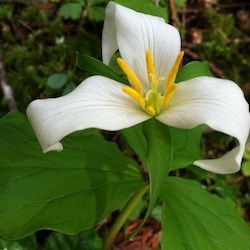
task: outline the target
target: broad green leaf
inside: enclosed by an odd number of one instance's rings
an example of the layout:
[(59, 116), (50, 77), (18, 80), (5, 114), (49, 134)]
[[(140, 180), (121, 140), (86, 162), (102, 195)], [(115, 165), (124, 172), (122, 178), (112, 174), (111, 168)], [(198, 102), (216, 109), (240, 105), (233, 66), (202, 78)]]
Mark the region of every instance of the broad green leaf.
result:
[(170, 131), (173, 144), (173, 161), (172, 165), (171, 170), (178, 169), (190, 165), (196, 160), (201, 159), (201, 144), (200, 146), (202, 134), (203, 129), (201, 125), (199, 127), (192, 129), (187, 129), (187, 130), (170, 127)]
[[(187, 130), (189, 129), (180, 129), (169, 127), (173, 145), (172, 144), (173, 150), (173, 158), (172, 163), (171, 170), (177, 169), (188, 166), (194, 161), (201, 158), (201, 147), (200, 143), (202, 134), (202, 126), (196, 127), (198, 128)], [(133, 127), (125, 129), (121, 131), (122, 136), (124, 137), (126, 141), (139, 157), (142, 163), (146, 165), (147, 141), (143, 133), (142, 128), (142, 123)]]
[(116, 0), (113, 2), (115, 2), (122, 5), (132, 9), (139, 12), (152, 15), (159, 16), (163, 18), (167, 21), (169, 20), (168, 13), (168, 12), (165, 8), (158, 6), (156, 6), (152, 0), (135, 0), (137, 1), (131, 0)]
[(11, 239), (21, 238), (39, 229), (50, 229), (69, 234), (75, 234), (82, 230), (92, 227), (103, 219), (116, 209), (120, 209), (131, 196), (145, 185), (142, 179), (135, 162), (122, 154), (114, 143), (106, 142), (96, 130), (88, 130), (72, 134), (63, 140), (64, 148), (63, 152), (52, 152), (43, 154), (39, 145), (25, 116), (18, 112), (8, 114), (0, 120), (0, 219), (0, 234)]
[(44, 250), (77, 250), (81, 249), (94, 250), (100, 250), (102, 246), (102, 240), (94, 230), (86, 230), (88, 231), (83, 231), (78, 234), (73, 236), (69, 235), (62, 234), (57, 232), (52, 232), (48, 237), (46, 240)]
[(67, 19), (69, 19), (76, 20), (80, 18), (82, 10), (82, 4), (78, 3), (64, 3), (59, 10), (59, 14), (62, 18)]
[(147, 145), (147, 141), (144, 134), (142, 130), (142, 124), (139, 124), (130, 128), (125, 129), (121, 131), (121, 135), (123, 136), (126, 141), (139, 157), (139, 158), (144, 165), (146, 165), (146, 161)]
[(204, 190), (198, 182), (175, 177), (169, 177), (163, 187), (161, 194), (163, 200), (164, 200), (162, 224), (163, 228), (162, 249), (166, 250), (179, 249), (177, 250), (195, 249), (218, 250), (246, 250), (250, 249), (250, 232), (249, 228), (240, 215), (231, 201), (221, 199), (215, 195), (211, 194)]
[(46, 84), (48, 87), (54, 90), (60, 89), (62, 87), (67, 83), (68, 79), (67, 75), (63, 73), (56, 73), (54, 74), (49, 77), (48, 78)]
[(78, 54), (77, 57), (77, 63), (78, 67), (86, 71), (91, 75), (100, 75), (105, 76), (114, 80), (119, 81), (117, 82), (127, 83), (126, 79), (124, 78), (120, 75), (115, 72), (109, 67), (99, 60), (96, 59), (90, 56), (81, 54)]
[(187, 64), (183, 67), (180, 70), (177, 75), (176, 80), (177, 84), (179, 82), (186, 81), (199, 76), (213, 76), (209, 68), (209, 66), (208, 62), (207, 62), (194, 61)]
[(150, 182), (150, 199), (148, 209), (146, 214), (145, 219), (149, 216), (153, 209), (158, 197), (163, 184), (165, 181), (171, 168), (173, 155), (173, 150), (171, 137), (170, 133), (169, 128), (155, 119), (150, 119), (142, 124), (142, 129), (147, 143), (146, 160), (145, 158), (146, 167), (148, 171)]

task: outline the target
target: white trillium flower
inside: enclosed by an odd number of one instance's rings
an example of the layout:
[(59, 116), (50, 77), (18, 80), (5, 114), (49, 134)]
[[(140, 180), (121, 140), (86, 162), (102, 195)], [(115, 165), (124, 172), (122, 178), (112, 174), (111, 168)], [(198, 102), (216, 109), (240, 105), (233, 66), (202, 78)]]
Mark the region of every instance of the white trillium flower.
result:
[(190, 80), (175, 84), (175, 78), (184, 53), (180, 51), (180, 36), (178, 30), (174, 27), (165, 23), (164, 19), (157, 17), (136, 12), (110, 1), (106, 9), (106, 15), (104, 24), (102, 46), (104, 63), (107, 64), (118, 49), (122, 57), (117, 60), (119, 65), (129, 80), (131, 87), (102, 76), (93, 76), (86, 79), (73, 91), (65, 96), (34, 101), (27, 107), (27, 115), (32, 125), (44, 152), (55, 150), (59, 151), (63, 149), (60, 140), (72, 132), (89, 128), (97, 128), (112, 131), (128, 128), (152, 118), (156, 119), (167, 125), (184, 129), (190, 129), (202, 124), (206, 124), (215, 130), (236, 138), (239, 142), (239, 145), (219, 159), (198, 160), (193, 163), (206, 170), (222, 174), (238, 172), (240, 167), (250, 126), (249, 107), (240, 88), (234, 82), (213, 77), (197, 77)]

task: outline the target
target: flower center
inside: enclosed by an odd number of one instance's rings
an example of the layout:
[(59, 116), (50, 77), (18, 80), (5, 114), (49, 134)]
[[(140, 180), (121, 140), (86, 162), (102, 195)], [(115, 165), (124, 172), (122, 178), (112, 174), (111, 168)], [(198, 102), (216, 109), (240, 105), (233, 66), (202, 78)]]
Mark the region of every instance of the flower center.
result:
[[(140, 82), (134, 71), (130, 68), (124, 60), (120, 58), (117, 59), (117, 62), (120, 67), (129, 80), (131, 87), (124, 87), (122, 90), (136, 101), (140, 106), (147, 114), (151, 116), (155, 116), (159, 114), (159, 113), (166, 108), (172, 98), (173, 94), (176, 89), (176, 85), (174, 82), (181, 62), (184, 54), (182, 50), (177, 57), (174, 64), (167, 77), (160, 77), (158, 78), (156, 73), (154, 64), (153, 57), (151, 50), (146, 50), (146, 63), (150, 88), (146, 93), (143, 93), (142, 87)], [(163, 91), (159, 89), (159, 82), (165, 79), (165, 85)]]

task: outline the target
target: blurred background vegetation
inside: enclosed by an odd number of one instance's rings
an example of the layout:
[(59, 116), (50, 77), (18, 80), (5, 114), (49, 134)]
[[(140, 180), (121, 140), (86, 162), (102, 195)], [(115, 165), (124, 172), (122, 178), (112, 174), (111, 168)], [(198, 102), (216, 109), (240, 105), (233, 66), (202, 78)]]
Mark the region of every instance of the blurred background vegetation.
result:
[[(101, 60), (101, 36), (106, 4), (109, 0), (0, 0), (0, 117), (9, 111), (17, 109), (24, 112), (30, 101), (37, 98), (63, 95), (74, 89), (89, 74), (77, 67), (76, 60), (77, 53), (83, 53)], [(161, 16), (180, 30), (182, 38), (182, 47), (185, 52), (184, 64), (194, 60), (207, 60), (214, 75), (221, 78), (227, 78), (237, 82), (244, 92), (247, 100), (250, 101), (250, 2), (246, 0), (234, 1), (230, 0), (118, 0), (116, 2), (145, 13)], [(248, 143), (244, 159), (242, 171), (234, 175), (223, 176), (212, 174), (192, 166), (183, 170), (178, 170), (172, 174), (198, 180), (211, 192), (236, 203), (239, 211), (245, 220), (250, 224), (250, 144)], [(58, 233), (42, 232), (20, 241), (12, 242), (2, 239), (0, 243), (0, 249), (100, 249), (100, 238), (92, 231), (76, 236), (64, 236)], [(218, 156), (231, 148), (235, 144), (234, 140), (217, 133), (206, 131), (202, 143), (203, 152), (206, 157)], [(150, 223), (150, 227), (158, 228), (153, 231), (152, 235), (160, 233), (160, 226), (154, 221)], [(156, 250), (159, 242), (151, 240), (148, 246)], [(121, 236), (119, 249), (128, 249)], [(156, 221), (160, 217), (157, 207), (153, 214)], [(91, 239), (91, 243), (87, 243), (86, 239)], [(139, 209), (143, 209), (143, 203)]]

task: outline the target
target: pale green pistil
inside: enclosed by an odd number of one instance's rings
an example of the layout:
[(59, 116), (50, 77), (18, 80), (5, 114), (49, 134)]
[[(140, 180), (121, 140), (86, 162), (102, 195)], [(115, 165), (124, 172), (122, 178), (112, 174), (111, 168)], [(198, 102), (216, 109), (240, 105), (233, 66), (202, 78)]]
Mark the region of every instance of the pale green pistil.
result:
[(150, 107), (151, 106), (155, 111), (155, 115), (159, 114), (162, 108), (164, 100), (164, 96), (160, 93), (158, 93), (158, 91), (153, 90), (149, 90), (146, 95), (145, 98), (145, 103), (146, 107)]

